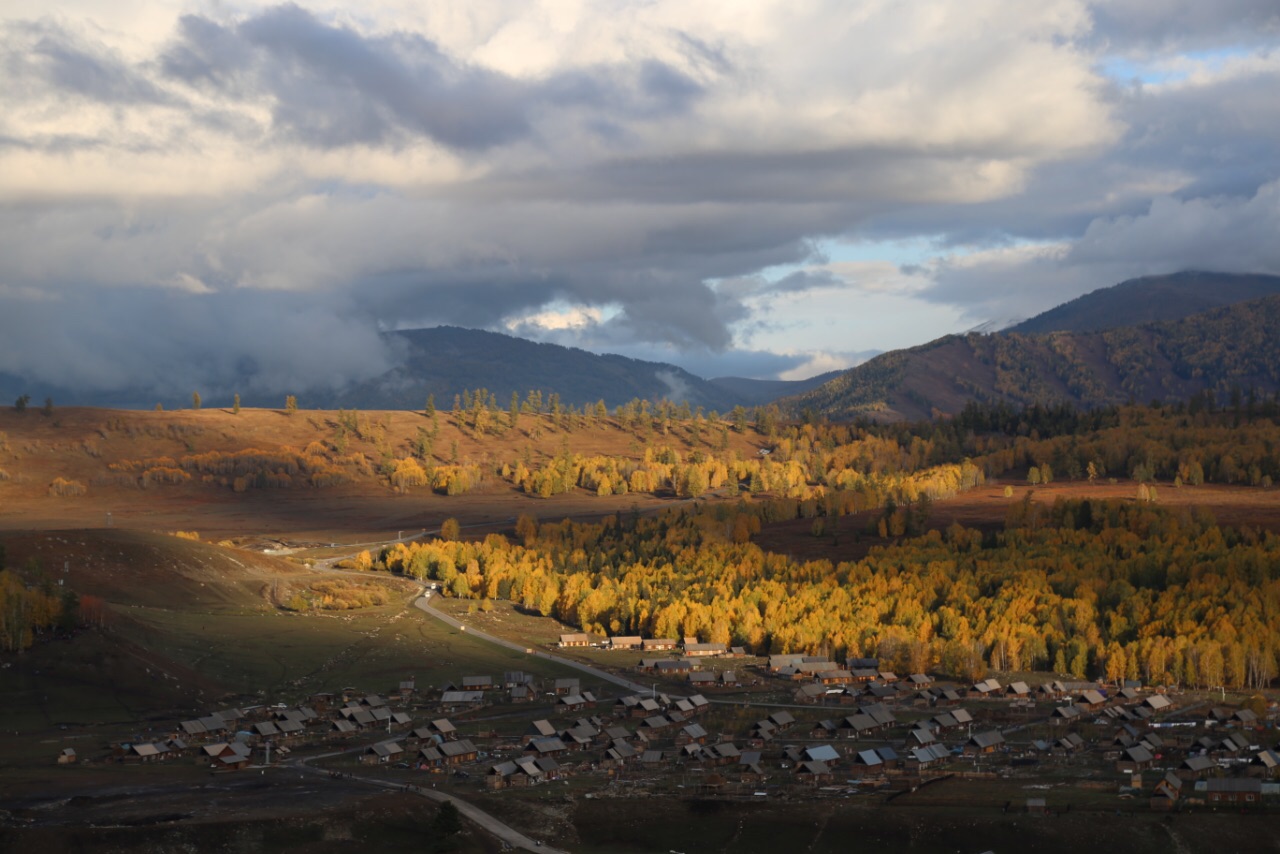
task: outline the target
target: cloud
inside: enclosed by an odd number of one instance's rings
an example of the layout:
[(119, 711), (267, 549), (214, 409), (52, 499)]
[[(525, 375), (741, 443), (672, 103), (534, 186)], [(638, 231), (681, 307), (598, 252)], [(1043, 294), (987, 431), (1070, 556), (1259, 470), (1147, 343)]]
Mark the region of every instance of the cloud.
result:
[(194, 390), (228, 397), (232, 394), (300, 393), (313, 388), (336, 388), (389, 371), (396, 358), (371, 324), (355, 322), (365, 312), (344, 298), (325, 300), (271, 292), (190, 295), (182, 292), (132, 288), (106, 292), (99, 289), (68, 287), (58, 301), (0, 293), (0, 310), (5, 318), (5, 334), (0, 336), (0, 363), (8, 373), (78, 391), (102, 389), (140, 389), (159, 396), (182, 397)]
[[(179, 5), (139, 0), (119, 6), (60, 0), (46, 18), (0, 13), (0, 147), (0, 338), (32, 343), (16, 317), (44, 323), (47, 359), (2, 345), (0, 368), (95, 385), (157, 380), (157, 363), (179, 383), (243, 381), (281, 387), (366, 376), (396, 359), (381, 347), (376, 329), (447, 323), (501, 329), (601, 350), (660, 354), (699, 373), (770, 375), (833, 364), (846, 354), (906, 344), (1080, 288), (1085, 278), (1180, 263), (1208, 266), (1223, 254), (1190, 231), (1226, 217), (1254, 236), (1269, 221), (1260, 189), (1280, 176), (1280, 112), (1268, 5), (1239, 2), (1227, 9), (1173, 2), (1202, 32), (1147, 12), (1150, 4), (923, 0), (907, 4), (676, 2), (576, 4), (483, 0), (412, 4), (374, 0), (355, 11), (289, 4)], [(1195, 63), (1177, 51), (1225, 45), (1245, 51), (1157, 86), (1107, 78), (1108, 57)], [(816, 248), (905, 238), (938, 250), (912, 264), (828, 259)], [(304, 324), (347, 342), (317, 356)], [(1162, 259), (1158, 228), (1184, 228)], [(1269, 261), (1236, 241), (1240, 263)]]
[(1143, 214), (1095, 219), (1078, 240), (1072, 242), (988, 250), (948, 259), (936, 266), (934, 284), (927, 292), (929, 300), (968, 306), (969, 318), (1029, 316), (1093, 290), (1138, 276), (1199, 269), (1227, 272), (1280, 274), (1280, 247), (1273, 237), (1280, 232), (1280, 180), (1264, 185), (1250, 198), (1220, 197), (1183, 200), (1168, 195), (1155, 198)]
[(1092, 3), (1095, 36), (1114, 49), (1139, 51), (1201, 49), (1252, 43), (1274, 43), (1280, 32), (1280, 10), (1272, 0), (1217, 0), (1211, 4), (1195, 0), (1106, 0)]

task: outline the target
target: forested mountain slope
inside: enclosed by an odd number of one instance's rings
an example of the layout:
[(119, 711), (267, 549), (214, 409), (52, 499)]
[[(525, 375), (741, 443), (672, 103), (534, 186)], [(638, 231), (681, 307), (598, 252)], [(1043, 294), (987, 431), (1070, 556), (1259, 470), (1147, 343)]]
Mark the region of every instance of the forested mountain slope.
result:
[(809, 392), (779, 401), (784, 410), (847, 418), (863, 415), (889, 419), (927, 417), (936, 413), (955, 413), (970, 401), (1028, 404), (1064, 401), (1087, 407), (1137, 400), (1185, 399), (1205, 390), (1224, 391), (1233, 386), (1271, 392), (1280, 388), (1280, 342), (1273, 332), (1280, 327), (1280, 295), (1207, 311), (1184, 319), (1090, 332), (971, 334), (945, 337), (922, 346), (884, 354)]

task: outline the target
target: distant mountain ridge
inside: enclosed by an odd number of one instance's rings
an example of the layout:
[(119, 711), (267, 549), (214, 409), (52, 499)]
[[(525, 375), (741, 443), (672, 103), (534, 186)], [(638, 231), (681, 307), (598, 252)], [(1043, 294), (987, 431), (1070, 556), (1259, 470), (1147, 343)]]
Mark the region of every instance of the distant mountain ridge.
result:
[(334, 406), (364, 408), (421, 409), (428, 394), (434, 394), (437, 406), (451, 406), (453, 396), (469, 389), (484, 388), (498, 397), (499, 405), (505, 407), (513, 391), (522, 397), (531, 390), (558, 394), (565, 405), (591, 405), (602, 399), (610, 408), (633, 399), (688, 401), (691, 405), (726, 411), (736, 404), (735, 398), (725, 390), (675, 365), (633, 359), (618, 355), (600, 355), (580, 349), (530, 341), (505, 334), (448, 326), (390, 332), (389, 336), (405, 351), (402, 364), (386, 375), (361, 383), (335, 397)]
[[(921, 346), (887, 353), (846, 372), (816, 389), (778, 401), (784, 410), (796, 414), (808, 411), (834, 418), (868, 416), (881, 419), (920, 418), (958, 411), (970, 401), (1006, 401), (1019, 405), (1065, 401), (1088, 407), (1135, 400), (1187, 398), (1206, 389), (1222, 392), (1232, 386), (1275, 393), (1280, 387), (1280, 293), (1171, 320), (1084, 331), (1060, 331), (1038, 334), (1015, 332), (948, 336)], [(1125, 299), (1165, 286), (1163, 281), (1126, 284)], [(1242, 283), (1236, 293), (1280, 282), (1278, 277), (1246, 277), (1255, 281)], [(1084, 308), (1106, 303), (1105, 291), (1082, 297)], [(1059, 311), (1056, 322), (1086, 322), (1089, 310), (1075, 316)], [(1187, 278), (1159, 277), (1181, 287)]]
[[(781, 396), (809, 390), (834, 374), (803, 381), (776, 381), (733, 378), (706, 380), (674, 365), (526, 340), (505, 334), (448, 326), (387, 332), (384, 338), (396, 356), (397, 366), (385, 374), (342, 388), (290, 388), (302, 408), (423, 409), (428, 395), (434, 396), (437, 407), (450, 408), (454, 395), (483, 387), (495, 396), (500, 407), (506, 408), (514, 391), (523, 399), (531, 390), (558, 395), (563, 405), (588, 406), (602, 400), (611, 408), (634, 399), (688, 401), (691, 406), (727, 413), (737, 405), (755, 407)], [(158, 401), (167, 407), (185, 408), (191, 404), (190, 392), (176, 397), (146, 386), (81, 392), (0, 372), (0, 401), (7, 402), (26, 392), (37, 406), (50, 396), (59, 404), (151, 409)], [(205, 406), (229, 406), (233, 392), (240, 391), (242, 404), (247, 407), (282, 408), (286, 391), (267, 394), (244, 388), (193, 388), (201, 393)]]
[(1280, 293), (1280, 276), (1257, 274), (1231, 274), (1196, 271), (1186, 271), (1173, 274), (1137, 278), (1091, 292), (1003, 330), (1007, 332), (1040, 333), (1059, 331), (1087, 332), (1155, 322), (1177, 320), (1212, 309)]
[(792, 381), (782, 380), (765, 380), (737, 377), (717, 377), (707, 381), (723, 390), (745, 406), (756, 406), (770, 403), (779, 398), (789, 395), (799, 394), (822, 385), (841, 374), (842, 370), (834, 370), (803, 380)]

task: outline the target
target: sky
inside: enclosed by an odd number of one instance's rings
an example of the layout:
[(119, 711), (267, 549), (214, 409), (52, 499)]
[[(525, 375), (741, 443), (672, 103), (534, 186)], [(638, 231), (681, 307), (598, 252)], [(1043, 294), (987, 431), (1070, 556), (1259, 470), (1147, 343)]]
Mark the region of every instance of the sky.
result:
[(290, 4), (196, 0), (0, 0), (0, 372), (74, 389), (293, 390), (373, 378), (397, 363), (385, 330), (453, 324), (677, 364), (701, 375), (798, 379), (976, 326), (1019, 319), (1125, 278), (1187, 269), (1280, 273), (1280, 6), (1275, 0), (965, 0), (761, 0), (394, 0)]

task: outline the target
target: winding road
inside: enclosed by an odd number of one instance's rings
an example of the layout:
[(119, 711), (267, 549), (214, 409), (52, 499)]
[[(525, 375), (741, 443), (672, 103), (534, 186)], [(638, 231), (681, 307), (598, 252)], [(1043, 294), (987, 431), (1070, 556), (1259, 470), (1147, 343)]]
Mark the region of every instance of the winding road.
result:
[(415, 604), (419, 609), (451, 626), (479, 639), (577, 670), (593, 677), (622, 687), (636, 693), (648, 693), (651, 688), (628, 680), (598, 668), (570, 659), (518, 644), (489, 634), (467, 626), (455, 618), (437, 609), (430, 605), (430, 595), (426, 595), (416, 600)]
[[(414, 785), (409, 785), (366, 777), (347, 775), (343, 779), (352, 780), (383, 789), (414, 794), (438, 802), (452, 802), (462, 816), (473, 822), (492, 835), (514, 848), (551, 854), (569, 854), (565, 851), (539, 843), (464, 800), (447, 793)], [(309, 766), (307, 760), (297, 759), (289, 763), (301, 771), (326, 777), (330, 776), (330, 772)], [(320, 759), (354, 751), (342, 751), (311, 758)]]

